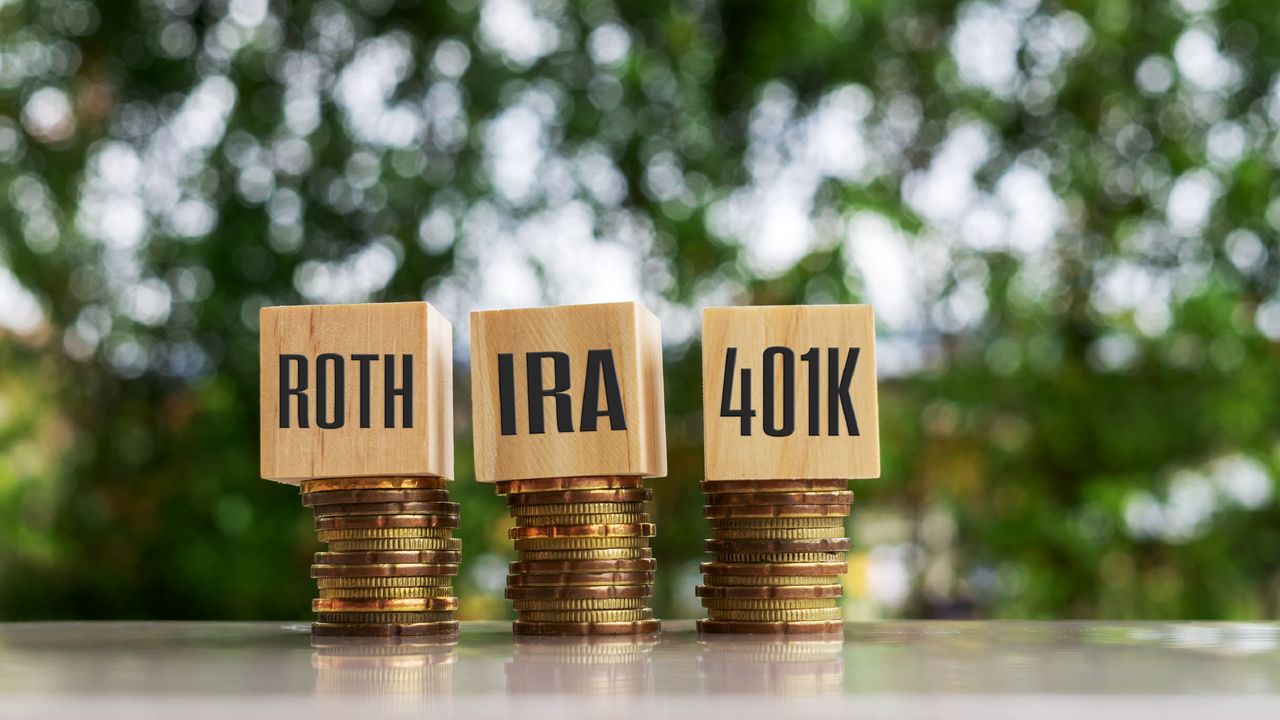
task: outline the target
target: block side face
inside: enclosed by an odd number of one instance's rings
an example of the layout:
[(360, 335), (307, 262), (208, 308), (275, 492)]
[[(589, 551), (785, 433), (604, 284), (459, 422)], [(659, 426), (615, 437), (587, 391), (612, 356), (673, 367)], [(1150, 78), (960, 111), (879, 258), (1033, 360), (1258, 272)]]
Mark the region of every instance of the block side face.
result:
[[(438, 376), (439, 353), (432, 350), (437, 322), (429, 327), (430, 308), (425, 302), (285, 307), (263, 309), (261, 338), (262, 476), (287, 483), (315, 477), (351, 477), (385, 475), (444, 475), (447, 470), (441, 448), (451, 446), (450, 428), (439, 421), (439, 407), (433, 409), (433, 375)], [(441, 398), (448, 394), (436, 389)]]
[(642, 474), (649, 477), (665, 477), (667, 473), (667, 456), (665, 414), (665, 388), (663, 358), (663, 349), (660, 320), (654, 314), (643, 308), (639, 308), (640, 324), (644, 331), (641, 349), (644, 393), (643, 398), (646, 405), (644, 435), (645, 451)]
[[(787, 306), (707, 309), (703, 318), (703, 385), (705, 468), (707, 480), (798, 478), (878, 478), (880, 470), (873, 313), (869, 305), (841, 306)], [(750, 393), (743, 396), (744, 372), (749, 374)], [(731, 356), (734, 364), (728, 379), (725, 372)], [(725, 382), (731, 387), (726, 403)]]
[[(644, 438), (650, 408), (645, 405), (640, 338), (634, 302), (479, 312), (472, 313), (472, 397), (476, 478), (482, 482), (524, 478), (610, 474), (645, 475), (648, 459)], [(620, 420), (617, 428), (609, 411), (616, 409)]]
[(453, 359), (453, 328), (448, 319), (435, 308), (428, 304), (427, 323), (428, 351), (430, 358), (429, 412), (434, 431), (429, 434), (430, 447), (428, 455), (437, 471), (432, 474), (451, 479), (455, 478), (454, 461)]

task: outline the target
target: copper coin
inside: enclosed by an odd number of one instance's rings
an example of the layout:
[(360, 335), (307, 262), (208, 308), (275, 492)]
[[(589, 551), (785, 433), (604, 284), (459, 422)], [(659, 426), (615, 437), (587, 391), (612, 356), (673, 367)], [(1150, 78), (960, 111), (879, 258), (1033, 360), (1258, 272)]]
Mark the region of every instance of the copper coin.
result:
[(312, 564), (311, 569), (311, 578), (346, 577), (387, 577), (410, 576), (447, 576), (457, 575), (458, 567), (457, 563), (443, 564), (413, 563), (382, 563), (380, 564)]
[(457, 635), (459, 626), (457, 620), (447, 620), (427, 623), (337, 623), (317, 622), (312, 624), (312, 634), (320, 636), (360, 636), (371, 637)]
[(627, 598), (645, 598), (652, 597), (652, 584), (638, 585), (566, 586), (514, 587), (508, 586), (505, 590), (505, 598), (515, 600), (577, 600)]
[(766, 492), (818, 492), (848, 490), (849, 481), (844, 479), (773, 479), (769, 480), (721, 480), (700, 482), (700, 489), (706, 494)]
[(732, 563), (702, 562), (699, 570), (705, 575), (760, 576), (797, 576), (836, 575), (846, 573), (848, 569), (847, 562), (795, 563)]
[(533, 635), (571, 635), (575, 636), (598, 635), (645, 635), (661, 632), (661, 620), (645, 620), (629, 622), (561, 623), (541, 622), (533, 622), (517, 620), (513, 624), (513, 630), (516, 634)]
[(611, 585), (634, 585), (649, 584), (654, 581), (654, 572), (600, 572), (596, 573), (549, 573), (525, 575), (507, 575), (507, 587), (570, 586)]
[(538, 538), (570, 538), (639, 537), (653, 537), (656, 529), (654, 523), (631, 523), (625, 524), (580, 525), (528, 526), (509, 528), (508, 537), (516, 540)]
[(344, 490), (308, 493), (302, 494), (302, 505), (308, 507), (335, 504), (398, 502), (433, 502), (448, 501), (449, 491), (432, 489), (367, 489), (365, 490)]
[(332, 478), (322, 479), (302, 480), (300, 484), (301, 493), (306, 494), (333, 491), (376, 489), (426, 489), (443, 490), (446, 486), (446, 479), (437, 477), (418, 477), (396, 476), (394, 477)]
[(712, 586), (698, 585), (695, 590), (696, 596), (702, 598), (750, 599), (794, 599), (835, 598), (843, 596), (843, 586), (835, 584), (825, 585), (759, 586)]
[(843, 517), (850, 514), (851, 504), (830, 504), (823, 505), (704, 505), (704, 516), (708, 518), (778, 518), (801, 517)]
[(853, 493), (848, 491), (830, 491), (826, 492), (752, 493), (729, 493), (708, 495), (705, 500), (709, 506), (737, 505), (850, 505), (853, 501)]
[(604, 503), (631, 502), (646, 502), (652, 500), (652, 490), (641, 487), (629, 488), (576, 490), (563, 490), (513, 493), (507, 497), (508, 506), (544, 505), (551, 504)]
[(386, 528), (459, 528), (459, 515), (376, 515), (345, 517), (327, 517), (315, 518), (315, 530), (381, 529)]
[(387, 503), (364, 503), (323, 505), (314, 507), (315, 517), (346, 516), (387, 515), (415, 514), (420, 515), (457, 515), (459, 511), (459, 504), (455, 502), (391, 502)]
[(316, 613), (316, 621), (320, 622), (337, 623), (349, 622), (354, 623), (421, 623), (454, 620), (452, 611), (394, 612), (385, 612), (373, 611), (371, 612), (324, 612)]
[(460, 561), (461, 553), (456, 551), (438, 550), (388, 550), (382, 551), (334, 552), (316, 552), (313, 561), (318, 564), (333, 564), (337, 565), (358, 564), (400, 564), (404, 563), (417, 564), (455, 564)]
[(369, 612), (410, 612), (451, 611), (457, 609), (458, 601), (457, 597), (420, 597), (418, 598), (372, 598), (350, 599), (320, 598), (312, 600), (312, 611), (318, 613)]
[(512, 574), (575, 573), (626, 572), (653, 572), (656, 568), (656, 561), (651, 558), (613, 560), (605, 559), (594, 560), (530, 561), (515, 561), (510, 563), (508, 571)]
[(636, 488), (642, 486), (643, 480), (642, 476), (584, 476), (582, 477), (566, 477), (508, 480), (495, 483), (497, 493), (501, 494), (557, 491), (566, 490), (579, 490)]
[(839, 620), (821, 621), (761, 622), (743, 622), (708, 620), (697, 620), (696, 625), (698, 632), (718, 633), (784, 635), (801, 634), (805, 635), (826, 634), (839, 636), (843, 634), (843, 622)]
[(735, 553), (752, 554), (840, 552), (848, 551), (850, 544), (849, 538), (838, 538), (834, 539), (790, 540), (733, 540), (707, 539), (704, 544), (707, 552), (716, 553)]

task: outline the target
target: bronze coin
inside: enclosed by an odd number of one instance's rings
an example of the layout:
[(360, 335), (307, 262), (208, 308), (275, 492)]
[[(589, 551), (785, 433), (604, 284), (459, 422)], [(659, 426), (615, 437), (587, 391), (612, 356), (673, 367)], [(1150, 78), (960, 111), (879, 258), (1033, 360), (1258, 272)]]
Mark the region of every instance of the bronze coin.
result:
[(457, 610), (458, 598), (445, 596), (441, 597), (398, 598), (370, 598), (352, 599), (320, 598), (312, 600), (312, 611), (318, 613), (369, 612), (420, 612)]
[(521, 553), (528, 551), (570, 551), (616, 549), (648, 549), (649, 538), (644, 536), (636, 536), (618, 537), (539, 537), (516, 539), (513, 543), (516, 550)]
[(695, 590), (696, 596), (702, 598), (748, 599), (792, 599), (835, 598), (843, 596), (843, 586), (835, 584), (825, 585), (757, 586), (712, 586), (698, 585)]
[(505, 590), (505, 598), (513, 600), (577, 600), (627, 598), (645, 598), (652, 597), (652, 584), (638, 585), (566, 586), (516, 587), (508, 586)]
[(459, 515), (376, 515), (345, 517), (326, 517), (316, 518), (314, 525), (316, 530), (380, 529), (387, 528), (459, 528)]
[(582, 477), (564, 477), (508, 480), (495, 483), (497, 493), (501, 494), (577, 490), (636, 488), (642, 486), (643, 480), (642, 476), (584, 476)]
[(362, 636), (369, 637), (457, 635), (459, 626), (458, 621), (454, 620), (421, 623), (339, 623), (317, 622), (312, 624), (312, 634), (320, 636)]
[(598, 560), (528, 561), (515, 561), (510, 563), (508, 571), (512, 574), (577, 573), (625, 572), (653, 572), (656, 568), (656, 561), (651, 558), (630, 559), (616, 560), (602, 559)]
[(374, 612), (324, 612), (316, 613), (316, 621), (320, 622), (337, 623), (347, 622), (356, 623), (419, 623), (454, 620), (452, 611), (394, 612)]
[(576, 490), (563, 490), (515, 493), (508, 496), (507, 501), (509, 506), (545, 505), (551, 504), (604, 503), (633, 502), (646, 502), (652, 500), (652, 489), (636, 487), (630, 488)]
[(411, 563), (381, 563), (379, 564), (312, 564), (311, 569), (311, 578), (348, 577), (387, 577), (410, 576), (447, 576), (457, 575), (458, 567), (457, 563), (443, 564)]
[(699, 570), (705, 575), (758, 576), (812, 576), (845, 574), (848, 569), (847, 562), (795, 563), (732, 563), (702, 562)]
[(851, 505), (844, 504), (824, 505), (704, 505), (704, 516), (708, 518), (765, 518), (820, 517), (842, 517), (850, 515)]
[(710, 561), (720, 563), (798, 563), (821, 562), (844, 562), (846, 558), (846, 553), (780, 553), (758, 554), (736, 553), (711, 553)]
[(507, 587), (573, 586), (609, 585), (613, 586), (651, 584), (654, 580), (654, 572), (600, 572), (596, 573), (548, 573), (528, 575), (507, 575)]
[(645, 547), (640, 548), (606, 548), (567, 550), (523, 550), (518, 552), (518, 556), (521, 561), (534, 561), (595, 560), (623, 560), (646, 559), (652, 557), (652, 549)]
[(839, 636), (843, 634), (843, 622), (839, 620), (821, 621), (761, 622), (743, 622), (708, 620), (697, 620), (696, 625), (698, 632), (713, 633), (787, 635), (813, 635), (818, 634)]
[(849, 551), (850, 543), (849, 538), (838, 538), (834, 539), (788, 540), (733, 540), (707, 539), (704, 545), (707, 552), (716, 553), (763, 554), (778, 553), (799, 553), (844, 552)]
[(331, 504), (314, 507), (315, 517), (352, 516), (413, 514), (415, 515), (458, 515), (460, 506), (455, 502), (390, 502), (382, 503)]
[(651, 523), (630, 523), (626, 524), (568, 525), (519, 527), (509, 528), (508, 537), (515, 540), (539, 538), (568, 538), (651, 537), (655, 536), (655, 525)]
[(599, 635), (646, 635), (661, 632), (661, 622), (657, 619), (628, 622), (597, 622), (575, 623), (531, 622), (518, 620), (513, 623), (513, 631), (519, 635), (571, 635), (576, 636)]
[(302, 505), (309, 507), (337, 504), (400, 502), (435, 502), (446, 501), (450, 498), (447, 490), (426, 489), (366, 489), (364, 490), (343, 490), (308, 493), (302, 494)]
[(637, 609), (649, 607), (649, 598), (607, 598), (603, 599), (553, 600), (512, 600), (513, 609), (517, 611), (584, 610), (619, 609)]
[(706, 494), (766, 492), (818, 492), (848, 490), (849, 481), (844, 479), (773, 479), (769, 480), (721, 480), (700, 482), (700, 489)]
[(730, 493), (707, 495), (706, 500), (707, 504), (712, 506), (735, 505), (850, 505), (853, 501), (853, 493), (849, 491), (830, 491), (826, 492), (753, 493)]
[(455, 564), (460, 561), (461, 553), (456, 551), (438, 550), (387, 550), (381, 551), (334, 552), (317, 552), (314, 556), (314, 563), (339, 565), (356, 564), (399, 564), (403, 563), (420, 564)]
[(392, 477), (332, 478), (323, 479), (301, 480), (300, 489), (303, 494), (333, 491), (376, 489), (427, 489), (442, 490), (446, 488), (446, 479), (437, 477), (419, 477), (396, 476)]
[(549, 516), (523, 516), (514, 518), (518, 527), (579, 526), (625, 525), (646, 523), (651, 522), (651, 517), (645, 512), (630, 514), (588, 514), (573, 516), (569, 515)]

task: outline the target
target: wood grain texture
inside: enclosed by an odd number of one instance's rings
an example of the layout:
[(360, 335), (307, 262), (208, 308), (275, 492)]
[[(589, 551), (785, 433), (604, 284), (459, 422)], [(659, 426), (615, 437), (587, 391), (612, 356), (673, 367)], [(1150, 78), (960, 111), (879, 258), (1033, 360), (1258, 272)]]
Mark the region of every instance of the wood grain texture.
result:
[[(476, 312), (471, 313), (472, 401), (476, 477), (480, 482), (564, 476), (610, 475), (663, 476), (666, 472), (665, 414), (660, 327), (657, 317), (635, 302)], [(562, 352), (568, 356), (573, 432), (559, 431), (554, 400), (544, 398), (545, 433), (530, 433), (526, 354), (532, 352)], [(596, 431), (582, 432), (580, 423), (587, 367), (587, 353), (592, 350), (612, 350), (626, 427), (614, 430), (608, 418), (600, 418)], [(501, 434), (498, 355), (511, 353), (514, 366), (515, 434)]]
[[(425, 302), (269, 307), (260, 310), (260, 405), (261, 473), (264, 478), (294, 484), (304, 479), (393, 475), (453, 477), (452, 326), (438, 311)], [(317, 356), (329, 352), (344, 358), (344, 422), (342, 427), (326, 429), (317, 425)], [(300, 427), (296, 402), (291, 400), (290, 427), (281, 428), (280, 355), (295, 354), (308, 358), (309, 427)], [(391, 397), (394, 412), (393, 427), (385, 427), (385, 355), (394, 356), (396, 386), (403, 386), (403, 356), (412, 354), (412, 427), (404, 427), (403, 408), (399, 400)], [(351, 356), (358, 354), (378, 355), (379, 360), (367, 363), (369, 427), (360, 427), (361, 367)], [(333, 372), (330, 368), (329, 409), (336, 407)]]
[[(779, 306), (708, 308), (704, 311), (702, 335), (705, 468), (706, 480), (865, 478), (880, 476), (874, 322), (871, 306), (864, 305), (823, 306)], [(795, 355), (794, 390), (795, 405), (794, 432), (782, 438), (764, 433), (764, 351), (771, 346), (789, 348)], [(846, 348), (860, 348), (851, 383), (851, 398), (859, 434), (851, 437), (843, 424), (839, 435), (828, 435), (828, 348), (841, 348), (842, 360)], [(727, 352), (730, 347), (737, 348), (731, 409), (742, 408), (740, 369), (750, 368), (752, 377), (750, 406), (754, 411), (751, 436), (742, 436), (740, 417), (723, 417), (721, 413)], [(819, 348), (818, 436), (809, 435), (809, 367), (799, 356), (814, 347)], [(773, 391), (775, 418), (780, 416), (784, 392), (780, 360), (775, 355)]]

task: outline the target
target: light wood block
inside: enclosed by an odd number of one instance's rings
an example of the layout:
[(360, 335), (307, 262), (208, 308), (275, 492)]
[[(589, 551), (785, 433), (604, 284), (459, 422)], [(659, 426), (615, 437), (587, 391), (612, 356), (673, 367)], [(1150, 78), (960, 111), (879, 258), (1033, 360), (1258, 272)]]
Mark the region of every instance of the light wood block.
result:
[(452, 325), (426, 302), (396, 303), (265, 307), (260, 312), (260, 403), (261, 473), (264, 478), (294, 484), (309, 478), (379, 476), (391, 475), (453, 477)]
[(476, 312), (471, 313), (472, 398), (476, 479), (482, 482), (547, 477), (603, 475), (663, 476), (666, 472), (665, 420), (661, 338), (658, 318), (635, 302)]
[[(872, 478), (880, 475), (874, 321), (869, 305), (706, 308), (702, 331), (705, 468), (706, 480)], [(751, 386), (744, 406), (743, 385)], [(726, 368), (730, 361), (734, 363), (727, 378)], [(724, 395), (727, 381), (731, 393)]]

